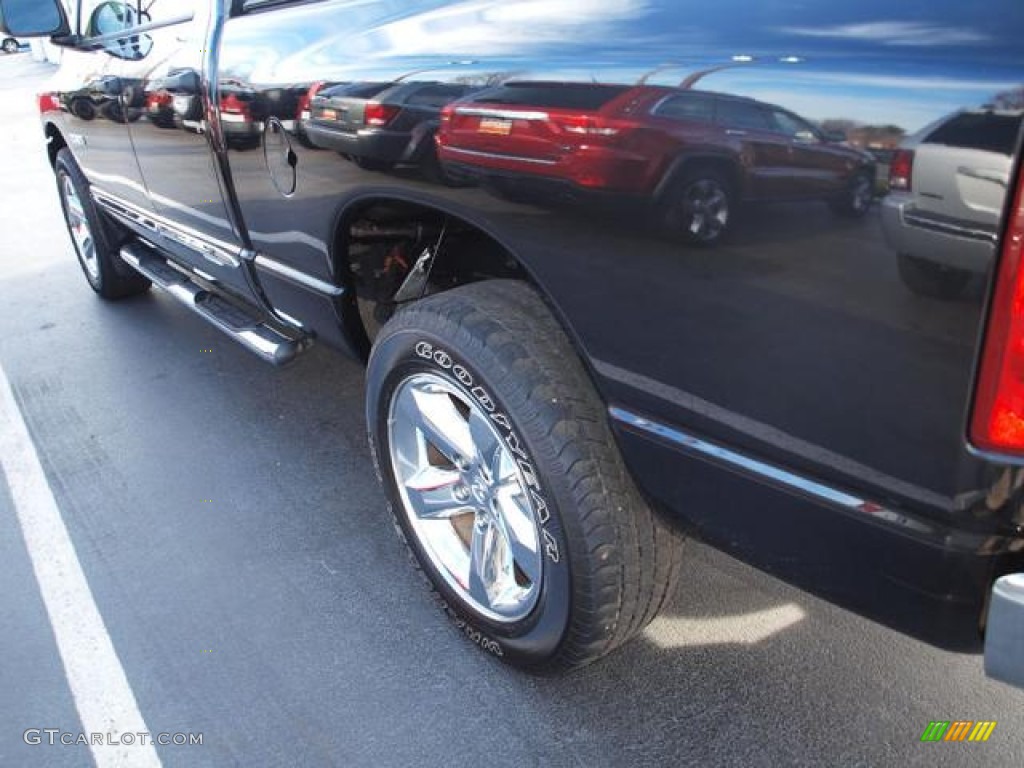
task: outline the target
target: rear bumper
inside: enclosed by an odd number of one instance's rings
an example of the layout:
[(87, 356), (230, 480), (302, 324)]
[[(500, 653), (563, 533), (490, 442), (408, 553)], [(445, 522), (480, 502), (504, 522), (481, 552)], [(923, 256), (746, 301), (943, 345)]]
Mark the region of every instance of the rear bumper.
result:
[(1004, 576), (997, 580), (992, 590), (985, 641), (985, 671), (988, 676), (1019, 687), (1024, 687), (1024, 572)]
[(982, 224), (939, 216), (916, 208), (911, 198), (904, 194), (891, 194), (882, 201), (882, 224), (886, 242), (895, 252), (912, 256), (940, 265), (977, 273), (986, 273), (994, 255), (995, 232)]
[(645, 201), (646, 197), (612, 190), (584, 187), (564, 179), (491, 168), (457, 162), (445, 161), (444, 168), (454, 177), (469, 180), (513, 200), (535, 203), (539, 205), (583, 204), (602, 209), (617, 208), (625, 204), (631, 208)]
[(338, 130), (312, 122), (304, 122), (302, 126), (307, 138), (315, 146), (336, 151), (342, 154), (358, 156), (385, 162), (396, 163), (404, 160), (412, 135), (402, 132), (392, 132), (375, 129), (360, 130), (355, 132)]
[(650, 177), (650, 159), (637, 154), (600, 147), (580, 148), (554, 160), (466, 149), (442, 143), (438, 148), (439, 159), (447, 166), (454, 166), (471, 174), (544, 180), (563, 184), (582, 193), (599, 192), (632, 196), (651, 196), (656, 181)]

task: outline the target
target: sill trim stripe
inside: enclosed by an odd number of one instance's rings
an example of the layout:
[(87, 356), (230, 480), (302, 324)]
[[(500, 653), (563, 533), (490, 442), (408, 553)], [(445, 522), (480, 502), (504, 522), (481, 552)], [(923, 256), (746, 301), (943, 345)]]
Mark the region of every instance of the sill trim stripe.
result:
[(662, 439), (691, 454), (734, 469), (775, 485), (856, 513), (867, 515), (876, 520), (893, 525), (914, 533), (934, 536), (936, 532), (932, 527), (875, 502), (838, 489), (718, 445), (683, 431), (643, 417), (617, 406), (613, 406), (608, 409), (612, 419), (633, 429)]

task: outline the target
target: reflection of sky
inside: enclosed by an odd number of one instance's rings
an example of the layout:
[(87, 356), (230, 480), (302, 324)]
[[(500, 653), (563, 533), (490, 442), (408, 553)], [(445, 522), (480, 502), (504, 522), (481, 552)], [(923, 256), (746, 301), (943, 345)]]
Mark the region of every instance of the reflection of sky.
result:
[[(420, 67), (441, 66), (429, 76), (439, 79), (476, 72), (516, 72), (518, 77), (633, 82), (642, 73), (669, 62), (677, 66), (652, 77), (650, 83), (675, 84), (689, 73), (721, 63), (738, 54), (756, 56), (759, 63), (708, 75), (698, 87), (744, 94), (779, 104), (813, 119), (847, 118), (869, 123), (893, 123), (911, 130), (960, 107), (981, 105), (999, 91), (1024, 83), (1024, 48), (1015, 33), (1024, 27), (1024, 1), (989, 0), (981, 14), (976, 3), (945, 0), (859, 0), (855, 3), (818, 0), (716, 0), (711, 3), (688, 0), (467, 0), (446, 3), (438, 0), (351, 0), (342, 4), (314, 4), (294, 9), (295, 22), (285, 22), (285, 14), (265, 14), (272, 40), (285, 41), (296, 53), (286, 60), (260, 54), (246, 67), (255, 81), (385, 79)], [(300, 20), (315, 18), (325, 8), (346, 21), (331, 38), (314, 42), (315, 32)], [(243, 20), (239, 32), (262, 25), (258, 16)], [(801, 56), (801, 64), (785, 65), (775, 63), (780, 56)], [(471, 59), (479, 64), (444, 67), (446, 61)]]

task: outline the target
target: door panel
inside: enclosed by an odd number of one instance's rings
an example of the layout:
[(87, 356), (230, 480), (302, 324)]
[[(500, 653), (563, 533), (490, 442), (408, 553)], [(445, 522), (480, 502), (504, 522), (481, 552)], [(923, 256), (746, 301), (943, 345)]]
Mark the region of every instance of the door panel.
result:
[(209, 118), (203, 103), (203, 75), (206, 58), (206, 33), (210, 20), (210, 3), (198, 0), (156, 0), (147, 6), (152, 22), (173, 21), (192, 14), (191, 18), (148, 32), (147, 55), (124, 61), (121, 69), (130, 116), (129, 131), (154, 210), (170, 225), (165, 232), (192, 249), (191, 266), (238, 293), (248, 296), (250, 289), (239, 255), (241, 243), (232, 226), (222, 193), (209, 138)]
[(140, 172), (132, 154), (127, 124), (128, 117), (122, 107), (121, 61), (107, 49), (85, 52), (68, 49), (63, 54), (63, 62), (50, 87), (61, 102), (66, 136), (69, 145), (88, 179), (97, 188), (145, 208), (150, 206)]

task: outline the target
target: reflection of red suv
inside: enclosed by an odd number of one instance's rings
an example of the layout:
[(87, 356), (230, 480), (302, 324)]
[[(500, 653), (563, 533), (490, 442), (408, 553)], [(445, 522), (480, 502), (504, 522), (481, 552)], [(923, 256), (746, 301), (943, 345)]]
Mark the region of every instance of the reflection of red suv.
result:
[(437, 138), (440, 159), (453, 172), (482, 178), (545, 183), (577, 190), (602, 191), (654, 200), (666, 224), (696, 242), (713, 243), (725, 235), (733, 207), (738, 200), (825, 199), (840, 213), (862, 216), (870, 206), (875, 178), (871, 156), (842, 144), (843, 137), (827, 135), (798, 116), (779, 107), (731, 95), (654, 86), (634, 86), (586, 83), (510, 82), (447, 106), (442, 112), (442, 123)]

